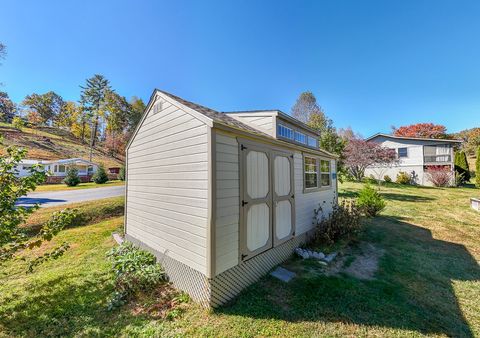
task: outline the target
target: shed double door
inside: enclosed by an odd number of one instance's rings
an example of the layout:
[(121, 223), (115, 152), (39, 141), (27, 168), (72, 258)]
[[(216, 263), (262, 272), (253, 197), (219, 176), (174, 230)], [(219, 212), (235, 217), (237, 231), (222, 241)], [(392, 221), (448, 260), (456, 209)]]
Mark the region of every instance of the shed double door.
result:
[(293, 162), (293, 154), (272, 150), (262, 146), (251, 144), (240, 144), (242, 175), (241, 181), (242, 189), (241, 204), (242, 222), (241, 226), (242, 260), (246, 260), (288, 240), (294, 236), (294, 209)]

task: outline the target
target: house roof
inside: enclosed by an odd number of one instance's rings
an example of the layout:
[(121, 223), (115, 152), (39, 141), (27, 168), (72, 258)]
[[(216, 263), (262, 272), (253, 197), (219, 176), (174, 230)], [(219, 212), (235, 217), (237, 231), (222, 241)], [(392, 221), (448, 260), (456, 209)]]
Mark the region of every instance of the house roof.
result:
[(462, 143), (463, 141), (464, 140), (450, 139), (445, 139), (425, 138), (410, 137), (398, 136), (382, 133), (377, 133), (366, 139), (366, 141), (369, 141), (375, 138), (379, 137), (383, 137), (395, 139), (412, 140), (427, 141), (431, 141), (451, 143)]
[(61, 164), (80, 163), (84, 163), (90, 165), (96, 165), (95, 163), (79, 158), (69, 158), (69, 159), (49, 160), (43, 160), (25, 159), (20, 162), (23, 164), (52, 164), (56, 163)]
[[(232, 117), (225, 113), (219, 112), (196, 103), (191, 102), (170, 93), (157, 89), (156, 88), (147, 107), (151, 105), (150, 104), (155, 96), (155, 92), (159, 92), (185, 106), (203, 115), (215, 123), (233, 129), (245, 132), (257, 136), (291, 147), (297, 147), (312, 152), (312, 151), (322, 153), (330, 157), (337, 158), (338, 156), (321, 149), (314, 149), (291, 143), (280, 140), (277, 139)], [(132, 141), (136, 133), (136, 131), (129, 142), (128, 147)], [(299, 123), (303, 123), (291, 117), (289, 117)], [(137, 131), (140, 126), (141, 122), (137, 127)], [(145, 114), (148, 109), (147, 108), (144, 113)]]

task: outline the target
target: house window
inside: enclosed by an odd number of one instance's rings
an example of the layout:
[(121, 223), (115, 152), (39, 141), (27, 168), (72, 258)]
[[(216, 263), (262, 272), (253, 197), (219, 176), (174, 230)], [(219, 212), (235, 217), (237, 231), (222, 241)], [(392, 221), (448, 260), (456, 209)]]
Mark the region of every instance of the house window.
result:
[(65, 171), (65, 166), (63, 165), (59, 165), (58, 167), (58, 171), (62, 173), (66, 172)]
[(408, 152), (407, 148), (398, 148), (398, 157), (400, 158), (404, 158), (408, 157)]
[(280, 124), (279, 124), (277, 128), (278, 135), (282, 137), (290, 139), (294, 139), (294, 133), (292, 129)]
[(294, 140), (299, 143), (305, 144), (307, 143), (306, 139), (307, 139), (306, 135), (300, 132), (296, 131), (294, 133)]
[(58, 172), (58, 166), (56, 165), (54, 165), (54, 172)]
[(308, 146), (317, 148), (318, 147), (317, 140), (316, 138), (309, 136), (307, 138), (307, 144)]
[(311, 188), (317, 188), (318, 186), (318, 163), (317, 159), (310, 157), (305, 157), (304, 160), (304, 171), (305, 187), (306, 189)]
[(330, 161), (326, 160), (321, 160), (320, 170), (321, 180), (321, 186), (329, 186), (331, 185), (330, 172)]

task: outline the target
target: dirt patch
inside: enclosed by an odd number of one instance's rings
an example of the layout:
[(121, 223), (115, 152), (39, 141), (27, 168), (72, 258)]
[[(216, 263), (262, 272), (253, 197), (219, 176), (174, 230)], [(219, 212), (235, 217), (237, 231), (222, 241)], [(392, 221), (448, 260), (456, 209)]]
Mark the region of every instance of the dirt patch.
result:
[(358, 279), (365, 280), (373, 280), (378, 269), (379, 259), (384, 255), (384, 250), (376, 247), (369, 243), (360, 243), (359, 245), (353, 248), (349, 248), (330, 266), (325, 268), (325, 275), (338, 275), (343, 273)]

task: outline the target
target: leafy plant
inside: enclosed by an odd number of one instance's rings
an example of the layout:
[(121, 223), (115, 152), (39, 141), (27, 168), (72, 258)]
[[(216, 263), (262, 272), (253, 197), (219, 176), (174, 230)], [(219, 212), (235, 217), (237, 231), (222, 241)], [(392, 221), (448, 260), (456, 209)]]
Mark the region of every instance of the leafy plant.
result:
[(313, 245), (318, 244), (332, 244), (343, 238), (357, 234), (361, 229), (360, 216), (360, 212), (354, 200), (344, 200), (339, 204), (334, 205), (331, 213), (326, 216), (323, 209), (320, 204), (319, 208), (314, 210), (314, 216), (313, 220), (315, 229), (312, 239)]
[(125, 181), (126, 174), (126, 170), (125, 166), (121, 166), (118, 176), (118, 179), (122, 181)]
[(425, 174), (429, 180), (434, 186), (439, 187), (446, 187), (451, 185), (452, 183), (453, 178), (453, 174), (450, 169), (445, 167), (439, 166), (432, 166), (426, 170)]
[(95, 183), (99, 184), (103, 184), (107, 182), (109, 180), (108, 175), (103, 164), (100, 164), (97, 170), (92, 177), (92, 179)]
[[(49, 241), (55, 236), (64, 228), (73, 222), (75, 215), (75, 210), (67, 209), (54, 213), (52, 217), (41, 226), (37, 234), (33, 236), (29, 235), (23, 226), (26, 222), (27, 218), (38, 208), (38, 204), (28, 208), (16, 205), (17, 200), (31, 191), (35, 190), (36, 186), (44, 182), (47, 177), (41, 166), (35, 165), (30, 170), (30, 175), (23, 177), (18, 177), (18, 166), (22, 160), (26, 155), (26, 149), (20, 149), (13, 146), (6, 147), (5, 155), (0, 156), (0, 264), (10, 259), (23, 250), (38, 247), (44, 242)], [(61, 245), (36, 257), (30, 264), (29, 271), (46, 260), (58, 258), (68, 249), (68, 244), (62, 243)], [(0, 138), (0, 146), (3, 142)]]
[(12, 121), (12, 125), (15, 129), (20, 130), (25, 126), (25, 123), (22, 118), (21, 118), (17, 116), (15, 117), (14, 117)]
[(64, 183), (68, 186), (77, 186), (81, 181), (78, 175), (78, 169), (74, 166), (69, 166), (67, 170), (66, 176), (62, 183)]
[(406, 185), (411, 183), (411, 177), (408, 173), (401, 171), (397, 174), (396, 181), (396, 183), (401, 184), (402, 184)]
[(385, 175), (384, 177), (384, 181), (387, 183), (391, 183), (392, 181), (391, 177), (389, 175)]
[(123, 244), (110, 250), (107, 255), (112, 264), (112, 271), (114, 275), (114, 282), (115, 290), (110, 300), (108, 308), (111, 309), (118, 307), (126, 303), (131, 296), (140, 291), (147, 291), (162, 283), (165, 283), (167, 279), (163, 269), (156, 261), (155, 256), (150, 253), (135, 247), (132, 243), (124, 242)]
[(359, 196), (357, 201), (358, 207), (367, 217), (374, 217), (385, 208), (386, 204), (384, 200), (381, 196), (376, 189), (367, 184), (359, 193)]

